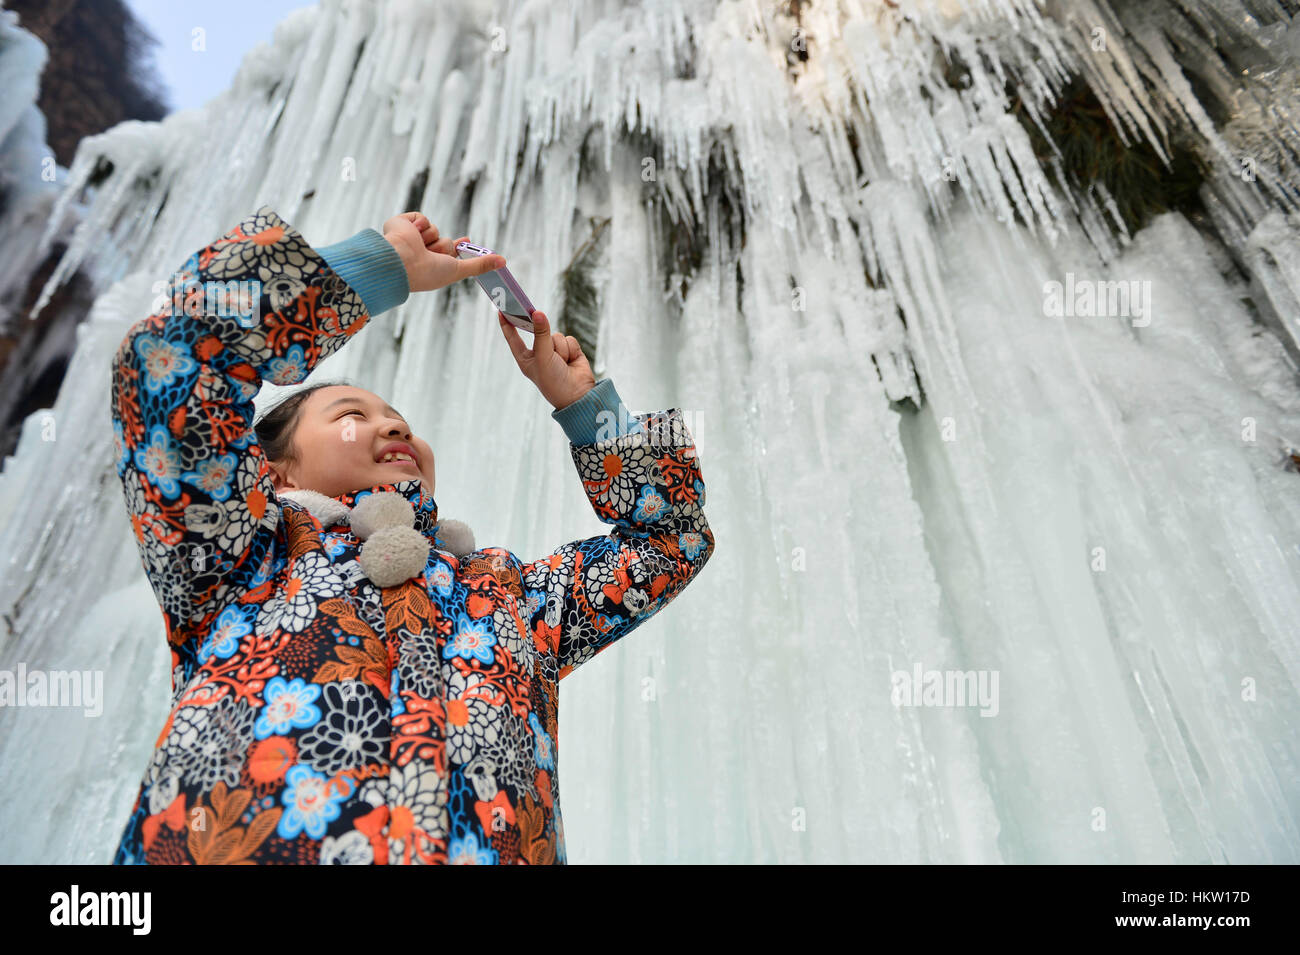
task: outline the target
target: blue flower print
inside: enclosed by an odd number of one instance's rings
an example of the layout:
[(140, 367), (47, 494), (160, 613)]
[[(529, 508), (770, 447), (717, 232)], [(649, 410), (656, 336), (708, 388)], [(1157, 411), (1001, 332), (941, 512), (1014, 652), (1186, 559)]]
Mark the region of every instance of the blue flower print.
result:
[(531, 620), (534, 615), (545, 601), (545, 594), (542, 590), (525, 589), (525, 606), (520, 608), (525, 620)]
[(251, 580), (250, 589), (255, 589), (268, 580), (271, 574), (272, 554), (268, 551), (259, 565)]
[(668, 503), (652, 485), (644, 485), (641, 489), (633, 515), (634, 519), (641, 522), (652, 523), (659, 521), (669, 509)]
[[(256, 433), (254, 429), (250, 428), (239, 437), (231, 439), (229, 446), (233, 449), (242, 450), (246, 449), (256, 441)], [(250, 392), (247, 384), (234, 379), (238, 383), (241, 390), (241, 397), (250, 401), (255, 397), (258, 391), (257, 386), (253, 385)]]
[(231, 482), (237, 466), (237, 458), (232, 452), (217, 457), (206, 459), (198, 464), (196, 471), (183, 473), (182, 479), (204, 490), (216, 501), (225, 501), (231, 495)]
[(148, 865), (140, 835), (141, 826), (148, 813), (148, 802), (146, 800), (136, 807), (128, 821), (126, 828), (127, 838), (123, 838), (116, 849), (113, 861), (113, 865)]
[(327, 823), (339, 817), (341, 812), (340, 803), (350, 795), (353, 787), (351, 781), (342, 776), (330, 779), (306, 765), (296, 764), (288, 770), (282, 800), (286, 808), (278, 823), (277, 832), (281, 838), (292, 839), (304, 830), (312, 839), (322, 839), (326, 831)]
[(135, 451), (135, 466), (148, 477), (149, 481), (168, 498), (176, 498), (179, 494), (180, 488), (177, 479), (180, 467), (179, 451), (172, 446), (165, 427), (159, 423), (150, 430), (149, 443)]
[(192, 371), (198, 366), (186, 351), (185, 346), (148, 336), (142, 336), (135, 341), (136, 352), (143, 359), (145, 375), (145, 387), (152, 394), (157, 394), (172, 384), (175, 379)]
[(198, 659), (201, 664), (205, 664), (213, 655), (223, 660), (233, 655), (238, 648), (241, 638), (252, 633), (252, 628), (246, 616), (235, 607), (231, 606), (226, 608), (218, 618), (214, 627), (198, 652)]
[(477, 658), (483, 662), (490, 664), (495, 656), (491, 648), (496, 645), (496, 640), (491, 617), (485, 617), (475, 622), (463, 613), (458, 613), (457, 630), (444, 649), (443, 654), (446, 659), (459, 656), (467, 660)]
[(448, 848), (448, 864), (475, 865), (496, 865), (498, 857), (497, 851), (485, 846), (480, 847), (477, 835), (470, 831), (462, 838), (453, 838)]
[(701, 534), (696, 531), (688, 531), (678, 535), (678, 546), (687, 559), (692, 561), (706, 549), (706, 542)]
[(346, 546), (337, 535), (325, 535), (322, 539), (327, 556), (333, 559), (335, 558), (346, 550)]
[(274, 383), (287, 385), (301, 382), (306, 376), (308, 371), (305, 355), (301, 344), (295, 344), (286, 350), (284, 358), (277, 357), (270, 360), (267, 364), (269, 372), (268, 378)]
[(265, 703), (255, 725), (255, 735), (259, 739), (288, 732), (291, 726), (310, 727), (320, 720), (321, 712), (314, 702), (322, 692), (319, 684), (306, 684), (302, 678), (295, 678), (287, 684), (282, 677), (275, 676), (267, 684), (265, 690)]
[(390, 684), (390, 706), (392, 715), (401, 715), (406, 713), (405, 705), (400, 695), (400, 682), (398, 668), (393, 668)]
[(442, 560), (438, 560), (430, 571), (426, 579), (439, 595), (446, 597), (450, 595), (454, 588), (454, 577), (448, 564)]
[(553, 749), (551, 737), (542, 725), (535, 712), (530, 712), (528, 717), (530, 726), (533, 732), (535, 745), (534, 754), (534, 759), (537, 766), (542, 769), (553, 770), (555, 766), (553, 755)]
[(115, 468), (120, 478), (131, 459), (125, 440), (123, 427), (120, 421), (114, 420), (114, 448), (116, 453)]

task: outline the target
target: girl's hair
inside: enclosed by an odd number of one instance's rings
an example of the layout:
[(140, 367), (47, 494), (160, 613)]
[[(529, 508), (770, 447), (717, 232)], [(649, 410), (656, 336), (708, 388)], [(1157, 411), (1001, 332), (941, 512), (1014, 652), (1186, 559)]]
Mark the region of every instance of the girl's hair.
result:
[(310, 394), (323, 388), (338, 385), (354, 386), (352, 381), (338, 380), (316, 383), (301, 389), (279, 402), (264, 413), (254, 424), (255, 433), (267, 459), (271, 461), (286, 461), (295, 465), (299, 463), (297, 454), (292, 442), (302, 405)]

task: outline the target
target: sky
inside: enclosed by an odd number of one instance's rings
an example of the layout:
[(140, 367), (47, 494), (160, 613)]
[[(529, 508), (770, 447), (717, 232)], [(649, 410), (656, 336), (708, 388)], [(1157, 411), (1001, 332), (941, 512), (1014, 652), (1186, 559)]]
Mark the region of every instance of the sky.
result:
[[(154, 61), (167, 90), (168, 99), (173, 111), (199, 107), (229, 87), (245, 53), (264, 41), (270, 43), (274, 26), (291, 11), (300, 7), (318, 5), (312, 0), (139, 0), (127, 0), (127, 4), (137, 18), (159, 42), (154, 49)], [(193, 31), (198, 26), (204, 30), (204, 51), (193, 50)]]

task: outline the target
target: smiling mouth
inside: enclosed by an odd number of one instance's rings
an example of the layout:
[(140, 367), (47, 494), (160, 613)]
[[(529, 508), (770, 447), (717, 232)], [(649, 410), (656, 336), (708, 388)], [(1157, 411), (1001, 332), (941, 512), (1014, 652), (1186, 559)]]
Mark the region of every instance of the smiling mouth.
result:
[(414, 454), (403, 451), (391, 452), (381, 456), (376, 462), (381, 464), (408, 463), (415, 465), (416, 469), (419, 470), (419, 464)]

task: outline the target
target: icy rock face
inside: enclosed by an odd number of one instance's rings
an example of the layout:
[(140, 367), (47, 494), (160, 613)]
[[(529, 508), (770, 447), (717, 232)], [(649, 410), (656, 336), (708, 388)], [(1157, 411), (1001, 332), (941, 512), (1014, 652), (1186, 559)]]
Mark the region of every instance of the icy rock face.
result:
[[(536, 303), (559, 303), (564, 269), (599, 232), (600, 371), (638, 408), (685, 408), (708, 476), (710, 519), (724, 543), (706, 580), (565, 690), (565, 829), (573, 861), (1292, 862), (1299, 861), (1300, 475), (1284, 466), (1300, 440), (1300, 390), (1290, 354), (1300, 343), (1295, 109), (1297, 30), (1272, 0), (822, 2), (810, 5), (654, 0), (628, 5), (503, 3), (493, 15), (466, 4), (344, 2), (296, 12), (243, 65), (227, 95), (158, 124), (127, 123), (83, 142), (62, 200), (73, 202), (101, 156), (113, 162), (45, 295), (81, 266), (103, 282), (56, 408), (30, 417), (1, 478), (0, 667), (103, 672), (101, 716), (67, 708), (0, 708), (5, 861), (108, 861), (166, 710), (169, 677), (160, 619), (124, 518), (107, 419), (110, 355), (179, 261), (266, 201), (315, 244), (335, 241), (409, 207), (501, 251)], [(527, 559), (595, 528), (561, 441), (531, 385), (515, 373), (482, 297), (469, 286), (408, 300), (327, 361), (322, 376), (346, 375), (408, 409), (439, 455), (438, 499)], [(1023, 121), (1044, 126), (1061, 89), (1081, 76), (1126, 140), (1170, 157), (1175, 136), (1193, 141), (1206, 167), (1199, 223), (1168, 212), (1130, 236), (1105, 188), (1076, 188), (1063, 157), (1038, 157)]]
[[(0, 372), (0, 452), (12, 446), (18, 415), (16, 410), (25, 391), (66, 352), (71, 352), (71, 340), (83, 311), (70, 307), (43, 327), (27, 321), (21, 300), (47, 253), (34, 240), (50, 221), (51, 209), (61, 191), (66, 171), (59, 168), (46, 141), (46, 120), (36, 105), (40, 78), (48, 53), (39, 39), (20, 27), (16, 13), (0, 9), (0, 161)], [(65, 307), (73, 296), (63, 296)], [(75, 218), (75, 209), (65, 213)]]

